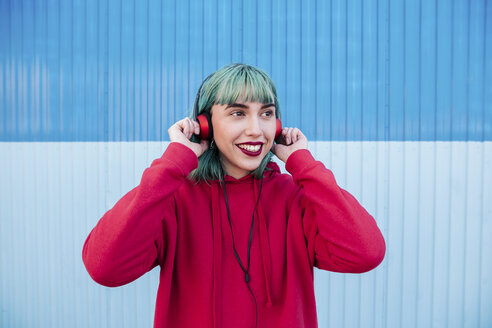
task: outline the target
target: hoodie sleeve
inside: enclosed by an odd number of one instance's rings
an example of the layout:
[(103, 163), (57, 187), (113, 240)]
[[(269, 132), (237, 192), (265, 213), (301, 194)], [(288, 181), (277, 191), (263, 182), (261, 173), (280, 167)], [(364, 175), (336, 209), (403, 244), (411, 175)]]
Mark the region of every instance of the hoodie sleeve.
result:
[(384, 239), (374, 219), (358, 202), (352, 195), (338, 186), (331, 171), (325, 168), (321, 162), (315, 160), (308, 150), (298, 150), (289, 157), (286, 164), (286, 168), (292, 175), (295, 183), (301, 188), (294, 204), (302, 217), (302, 224), (309, 254), (311, 264), (321, 269), (337, 272), (354, 273), (360, 273), (368, 271), (378, 266), (385, 256), (385, 244)]
[(83, 247), (82, 256), (86, 269), (95, 281), (105, 286), (112, 287), (123, 285), (136, 279), (160, 263), (164, 262), (165, 256), (173, 256), (177, 230), (173, 195), (185, 180), (188, 175), (198, 164), (196, 155), (187, 147), (178, 143), (170, 143), (161, 158), (154, 160), (151, 166), (144, 171), (139, 185), (124, 196), (102, 217), (87, 238)]

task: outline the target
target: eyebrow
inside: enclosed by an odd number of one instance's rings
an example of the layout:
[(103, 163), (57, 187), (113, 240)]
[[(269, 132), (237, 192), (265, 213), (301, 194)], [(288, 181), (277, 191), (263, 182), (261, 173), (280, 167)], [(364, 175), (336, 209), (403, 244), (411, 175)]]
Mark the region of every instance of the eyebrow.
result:
[[(241, 103), (234, 103), (227, 106), (226, 109), (233, 107), (245, 108), (245, 109), (249, 108), (249, 107)], [(266, 108), (275, 106), (275, 104), (274, 103), (270, 103), (262, 106), (261, 109), (265, 109)]]

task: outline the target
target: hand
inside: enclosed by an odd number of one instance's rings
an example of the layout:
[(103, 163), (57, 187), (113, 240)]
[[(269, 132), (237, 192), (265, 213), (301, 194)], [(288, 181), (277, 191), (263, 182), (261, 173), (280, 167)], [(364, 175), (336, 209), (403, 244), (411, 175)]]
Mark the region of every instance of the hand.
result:
[(279, 143), (273, 145), (272, 152), (281, 160), (286, 163), (288, 158), (291, 154), (297, 150), (304, 149), (308, 149), (308, 140), (298, 128), (286, 128), (288, 127), (282, 129), (281, 135), (279, 137), (280, 140)]
[(207, 150), (208, 146), (208, 141), (202, 139), (199, 144), (189, 141), (193, 134), (199, 135), (200, 131), (200, 127), (197, 121), (193, 121), (189, 118), (185, 118), (177, 122), (168, 129), (168, 132), (171, 142), (177, 142), (183, 144), (189, 148), (199, 157)]

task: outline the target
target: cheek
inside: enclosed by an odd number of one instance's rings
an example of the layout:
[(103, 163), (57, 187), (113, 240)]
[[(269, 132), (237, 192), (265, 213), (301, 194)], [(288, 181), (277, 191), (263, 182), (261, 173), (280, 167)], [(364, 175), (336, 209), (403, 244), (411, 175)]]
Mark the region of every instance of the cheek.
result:
[(276, 131), (276, 123), (275, 121), (272, 125), (271, 122), (268, 126), (268, 127), (265, 132), (265, 134), (268, 138), (271, 143), (275, 137)]
[(221, 143), (227, 135), (227, 134), (224, 130), (225, 127), (221, 124), (216, 122), (214, 123), (213, 124), (214, 134), (214, 138), (216, 142), (217, 143)]
[(237, 141), (237, 131), (233, 129), (228, 128), (224, 126), (222, 126), (216, 133), (214, 129), (214, 136), (215, 142), (219, 149), (222, 153), (229, 153), (233, 150), (235, 146), (234, 145), (236, 139)]

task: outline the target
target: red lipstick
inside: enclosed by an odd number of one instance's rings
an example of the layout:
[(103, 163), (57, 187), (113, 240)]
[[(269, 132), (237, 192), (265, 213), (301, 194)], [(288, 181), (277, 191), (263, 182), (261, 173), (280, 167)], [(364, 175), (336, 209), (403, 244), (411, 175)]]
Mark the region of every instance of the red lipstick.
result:
[[(245, 143), (242, 143), (238, 145), (236, 145), (243, 153), (249, 156), (256, 157), (254, 156), (258, 156), (262, 153), (263, 143), (261, 142), (249, 142)], [(260, 147), (258, 151), (254, 152), (239, 147), (239, 145), (252, 145), (250, 146), (260, 145)]]

